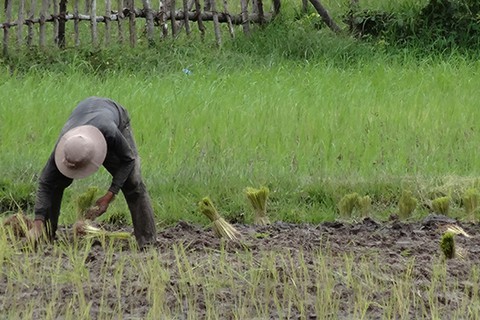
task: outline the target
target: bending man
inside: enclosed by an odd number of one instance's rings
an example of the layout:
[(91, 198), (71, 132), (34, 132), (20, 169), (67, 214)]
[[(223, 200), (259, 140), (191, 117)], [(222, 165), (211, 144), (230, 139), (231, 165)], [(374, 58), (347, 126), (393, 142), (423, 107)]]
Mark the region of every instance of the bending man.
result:
[(94, 219), (105, 212), (117, 193), (121, 190), (124, 195), (132, 217), (135, 237), (140, 248), (144, 248), (155, 241), (155, 231), (154, 215), (151, 201), (141, 176), (140, 161), (130, 126), (130, 120), (127, 110), (114, 101), (106, 98), (90, 97), (79, 103), (73, 111), (61, 132), (60, 137), (40, 176), (35, 205), (35, 220), (30, 235), (35, 241), (41, 235), (45, 226), (49, 237), (54, 238), (57, 228), (63, 194), (65, 189), (76, 179), (84, 178), (96, 172), (102, 164), (113, 177), (110, 187), (104, 196), (96, 200), (96, 209), (89, 212), (89, 218)]

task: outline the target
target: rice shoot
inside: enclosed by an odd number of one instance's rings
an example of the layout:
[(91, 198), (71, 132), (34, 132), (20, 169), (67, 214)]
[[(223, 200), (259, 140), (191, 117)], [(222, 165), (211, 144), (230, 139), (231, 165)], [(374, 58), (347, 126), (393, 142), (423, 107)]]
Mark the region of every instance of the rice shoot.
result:
[(72, 226), (74, 237), (79, 238), (94, 238), (107, 239), (105, 238), (114, 239), (128, 239), (132, 236), (130, 232), (113, 231), (113, 232), (102, 229), (97, 227), (92, 224), (90, 220), (79, 220)]
[(448, 231), (447, 230), (442, 237), (440, 244), (441, 249), (446, 259), (453, 259), (455, 256), (455, 242), (454, 237), (456, 235), (452, 232)]
[(85, 215), (88, 211), (90, 209), (93, 207), (95, 201), (95, 197), (98, 191), (98, 187), (89, 187), (86, 191), (78, 196), (75, 201), (77, 210), (77, 213), (78, 219), (85, 219)]
[(11, 229), (14, 236), (19, 238), (24, 237), (27, 235), (28, 231), (32, 228), (33, 224), (33, 221), (22, 212), (19, 212), (15, 214), (8, 217), (3, 220), (3, 225)]
[(410, 217), (415, 210), (417, 206), (418, 202), (416, 198), (415, 198), (410, 190), (403, 190), (401, 196), (399, 200), (399, 215), (401, 219), (406, 219)]
[(262, 187), (258, 189), (248, 187), (245, 191), (248, 199), (252, 206), (255, 212), (254, 223), (260, 225), (266, 225), (270, 224), (269, 216), (268, 218), (267, 214), (266, 205), (269, 194), (269, 189), (266, 187)]
[(199, 208), (202, 213), (207, 216), (212, 223), (212, 228), (216, 236), (220, 238), (225, 238), (231, 240), (238, 240), (241, 234), (230, 224), (223, 218), (219, 214), (209, 197), (204, 197), (199, 203)]
[(450, 203), (450, 197), (448, 196), (444, 196), (446, 197), (440, 197), (433, 200), (432, 201), (432, 207), (434, 212), (438, 214), (442, 214), (443, 215), (448, 216)]

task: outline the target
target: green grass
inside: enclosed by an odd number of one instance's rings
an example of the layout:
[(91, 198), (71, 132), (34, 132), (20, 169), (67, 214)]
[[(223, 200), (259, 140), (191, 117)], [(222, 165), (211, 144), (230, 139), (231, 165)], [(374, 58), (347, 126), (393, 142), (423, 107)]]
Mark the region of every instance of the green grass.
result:
[[(70, 72), (33, 71), (12, 76), (2, 74), (0, 114), (0, 148), (1, 176), (17, 183), (26, 181), (34, 183), (53, 146), (62, 125), (77, 102), (90, 95), (106, 96), (117, 100), (129, 110), (143, 165), (143, 174), (154, 201), (158, 218), (167, 221), (199, 219), (193, 214), (197, 201), (208, 194), (227, 215), (238, 215), (249, 209), (242, 190), (248, 186), (268, 185), (272, 193), (271, 213), (275, 219), (318, 221), (333, 218), (335, 205), (346, 193), (353, 192), (372, 196), (373, 203), (395, 204), (405, 186), (427, 198), (431, 192), (464, 194), (462, 188), (471, 187), (476, 183), (480, 162), (475, 152), (479, 135), (475, 122), (480, 112), (477, 107), (477, 76), (480, 66), (477, 62), (456, 57), (419, 61), (413, 58), (406, 58), (400, 61), (387, 55), (375, 57), (368, 61), (364, 58), (349, 66), (340, 66), (327, 62), (306, 63), (277, 61), (270, 66), (255, 66), (251, 60), (238, 70), (219, 54), (224, 64), (211, 69), (211, 64), (193, 60), (182, 61), (193, 73), (190, 77), (182, 72), (182, 63), (170, 65), (168, 73), (117, 73), (111, 70), (103, 76), (75, 72), (75, 65), (70, 65)], [(103, 171), (93, 177), (75, 184), (67, 194), (66, 201), (89, 185), (107, 189), (109, 176)]]
[[(429, 52), (419, 42), (400, 48), (381, 40), (364, 42), (343, 36), (335, 36), (327, 28), (315, 29), (310, 20), (296, 17), (299, 8), (287, 3), (279, 19), (263, 28), (255, 27), (250, 39), (238, 32), (234, 42), (226, 37), (222, 48), (216, 48), (212, 29), (202, 43), (197, 34), (173, 40), (167, 39), (147, 48), (142, 41), (136, 49), (114, 46), (108, 49), (95, 50), (83, 45), (79, 48), (19, 50), (0, 61), (0, 164), (0, 211), (16, 211), (19, 207), (31, 214), (35, 186), (41, 170), (69, 113), (80, 100), (91, 95), (107, 96), (116, 100), (129, 110), (142, 161), (145, 180), (151, 194), (159, 224), (170, 224), (182, 219), (205, 223), (206, 219), (197, 212), (196, 203), (205, 196), (210, 196), (224, 216), (232, 221), (253, 222), (253, 216), (243, 191), (246, 187), (267, 186), (271, 191), (268, 207), (272, 220), (319, 222), (334, 219), (338, 214), (338, 204), (345, 195), (355, 192), (372, 200), (370, 215), (381, 218), (398, 211), (398, 200), (404, 190), (410, 190), (419, 203), (416, 215), (427, 214), (431, 200), (445, 196), (452, 197), (450, 215), (463, 216), (462, 200), (465, 190), (478, 187), (478, 169), (480, 164), (475, 152), (479, 136), (475, 120), (478, 116), (478, 53), (452, 48), (443, 52)], [(91, 186), (106, 190), (110, 178), (104, 169), (98, 175), (75, 183), (66, 192), (61, 223), (72, 223), (75, 218), (74, 198)], [(115, 217), (128, 212), (121, 196), (109, 210)], [(390, 5), (392, 10), (405, 10), (419, 4), (411, 1), (400, 1)], [(334, 1), (324, 3), (339, 18), (342, 6)], [(379, 5), (371, 1), (363, 3), (367, 7)], [(182, 69), (189, 69), (193, 74), (186, 75)]]
[[(209, 222), (197, 209), (198, 201), (209, 195), (222, 216), (231, 221), (252, 223), (254, 216), (244, 192), (246, 187), (267, 186), (270, 191), (267, 209), (271, 221), (317, 222), (339, 218), (338, 204), (345, 195), (354, 193), (371, 199), (370, 213), (357, 209), (352, 213), (382, 219), (399, 210), (398, 201), (406, 189), (419, 201), (411, 219), (417, 219), (428, 213), (434, 199), (449, 196), (449, 216), (472, 220), (476, 215), (475, 206), (464, 209), (467, 191), (479, 189), (478, 131), (479, 70), (478, 54), (454, 49), (443, 52), (429, 52), (417, 42), (401, 49), (382, 41), (362, 42), (312, 29), (309, 21), (283, 19), (245, 38), (238, 31), (236, 41), (226, 41), (221, 49), (215, 49), (212, 29), (203, 43), (195, 37), (166, 40), (151, 48), (94, 50), (84, 47), (77, 49), (20, 51), (0, 62), (0, 212), (24, 210), (31, 215), (37, 179), (65, 121), (77, 102), (90, 95), (109, 96), (128, 108), (142, 163), (144, 179), (151, 195), (158, 224), (162, 226), (184, 220), (205, 224)], [(186, 313), (193, 319), (200, 315), (188, 311), (201, 309), (206, 318), (289, 318), (289, 310), (298, 310), (303, 319), (312, 313), (323, 319), (342, 311), (359, 320), (374, 309), (387, 318), (410, 318), (412, 310), (417, 318), (440, 318), (445, 310), (441, 299), (457, 293), (455, 308), (448, 310), (453, 317), (478, 318), (478, 268), (473, 267), (462, 283), (446, 270), (445, 262), (429, 256), (430, 268), (420, 270), (413, 256), (399, 261), (404, 270), (392, 277), (388, 265), (381, 264), (373, 252), (361, 257), (350, 254), (338, 255), (328, 247), (312, 252), (227, 252), (221, 247), (206, 254), (189, 250), (188, 245), (174, 245), (169, 251), (134, 252), (134, 241), (125, 244), (131, 251), (113, 243), (104, 243), (103, 249), (92, 249), (90, 240), (81, 244), (60, 240), (39, 253), (20, 252), (20, 243), (12, 242), (0, 226), (0, 265), (4, 282), (1, 307), (7, 318), (89, 318), (93, 313), (105, 318), (124, 318), (127, 309), (134, 313), (147, 309), (147, 318), (174, 318)], [(90, 187), (107, 190), (111, 178), (103, 168), (96, 175), (74, 183), (65, 193), (60, 224), (72, 224), (76, 218), (75, 200)], [(129, 217), (127, 206), (120, 195), (106, 214), (106, 220)], [(235, 305), (215, 308), (226, 294)], [(337, 17), (340, 11), (333, 2), (325, 2)], [(127, 294), (135, 303), (127, 306), (122, 302)], [(184, 74), (184, 67), (192, 71), (191, 75)]]

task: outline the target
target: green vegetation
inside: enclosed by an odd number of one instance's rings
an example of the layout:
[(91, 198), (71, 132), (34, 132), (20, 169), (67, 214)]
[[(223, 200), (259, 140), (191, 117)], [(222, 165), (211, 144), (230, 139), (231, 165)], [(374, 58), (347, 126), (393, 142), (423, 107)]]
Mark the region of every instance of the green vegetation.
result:
[(433, 212), (438, 213), (436, 214), (448, 215), (448, 214), (450, 210), (450, 203), (451, 199), (448, 195), (444, 197), (440, 197), (432, 200), (432, 206)]
[(479, 199), (480, 195), (477, 189), (475, 188), (471, 188), (466, 190), (463, 196), (463, 203), (467, 217), (472, 221), (476, 221), (476, 217), (479, 203)]
[(262, 187), (259, 189), (248, 187), (245, 191), (247, 198), (251, 205), (254, 211), (254, 223), (260, 225), (267, 225), (271, 223), (267, 215), (267, 201), (269, 194), (269, 189), (266, 187)]
[[(395, 209), (403, 190), (410, 189), (421, 205), (438, 196), (451, 195), (450, 207), (462, 207), (464, 191), (478, 185), (477, 175), (480, 161), (474, 152), (479, 136), (475, 120), (478, 116), (478, 51), (452, 46), (447, 50), (432, 50), (420, 41), (412, 40), (407, 47), (376, 38), (360, 40), (352, 37), (334, 35), (324, 26), (319, 29), (312, 26), (319, 18), (310, 12), (305, 16), (291, 3), (282, 8), (282, 14), (275, 22), (262, 27), (255, 26), (251, 38), (244, 37), (239, 26), (234, 41), (225, 36), (223, 48), (214, 47), (213, 32), (208, 32), (203, 43), (195, 32), (189, 40), (184, 34), (175, 40), (166, 39), (151, 47), (139, 44), (137, 48), (115, 47), (93, 50), (86, 47), (42, 50), (20, 50), (0, 63), (0, 141), (0, 203), (2, 212), (22, 209), (29, 214), (33, 211), (34, 192), (39, 174), (53, 147), (63, 123), (76, 103), (90, 95), (109, 96), (129, 109), (141, 157), (146, 184), (151, 194), (159, 223), (170, 224), (183, 219), (207, 224), (206, 218), (194, 214), (199, 200), (207, 193), (216, 197), (227, 220), (251, 223), (253, 218), (243, 215), (249, 208), (242, 191), (249, 185), (266, 185), (270, 190), (269, 207), (271, 220), (318, 222), (335, 219), (338, 203), (345, 194), (356, 193), (370, 196), (369, 216), (383, 218)], [(75, 219), (74, 196), (93, 186), (106, 190), (110, 176), (102, 170), (93, 177), (75, 182), (65, 193), (60, 223), (72, 223)], [(375, 1), (363, 1), (362, 7), (395, 12), (416, 12), (428, 2), (404, 1), (379, 4)], [(129, 216), (122, 197), (118, 197), (105, 216)], [(346, 8), (335, 1), (324, 1), (333, 16), (339, 19)], [(428, 213), (426, 206), (420, 205), (415, 212), (420, 216)]]
[(453, 259), (455, 256), (455, 251), (456, 253), (455, 246), (455, 235), (453, 232), (447, 231), (442, 235), (440, 246), (445, 258), (449, 259)]
[[(291, 2), (286, 2), (281, 15), (273, 24), (254, 28), (251, 38), (243, 36), (239, 26), (234, 41), (225, 34), (223, 47), (216, 48), (211, 27), (203, 43), (198, 35), (163, 40), (149, 47), (141, 37), (136, 49), (112, 46), (107, 49), (74, 48), (17, 50), (0, 60), (0, 212), (33, 214), (34, 194), (39, 175), (71, 110), (80, 100), (92, 95), (111, 97), (128, 108), (142, 163), (144, 180), (152, 199), (159, 228), (185, 220), (204, 225), (216, 220), (233, 239), (239, 235), (229, 222), (254, 223), (244, 189), (253, 185), (268, 187), (268, 218), (273, 222), (315, 223), (353, 217), (354, 209), (363, 217), (385, 219), (395, 211), (403, 218), (419, 218), (429, 213), (458, 214), (458, 219), (477, 219), (480, 160), (476, 153), (480, 139), (479, 49), (440, 37), (438, 28), (417, 38), (394, 32), (399, 20), (408, 27), (428, 1), (361, 1), (366, 9), (392, 13), (392, 23), (376, 35), (357, 37), (333, 35), (312, 11), (305, 14)], [(392, 318), (440, 318), (447, 309), (452, 317), (479, 318), (479, 269), (469, 260), (451, 262), (464, 264), (458, 272), (430, 253), (410, 247), (409, 239), (393, 239), (394, 247), (375, 247), (387, 229), (372, 234), (364, 253), (331, 252), (333, 246), (317, 247), (304, 233), (298, 233), (309, 253), (301, 250), (257, 252), (237, 245), (231, 252), (224, 250), (231, 243), (223, 240), (217, 249), (205, 248), (201, 238), (146, 252), (136, 252), (134, 238), (113, 241), (104, 235), (98, 248), (90, 237), (75, 243), (63, 238), (37, 252), (22, 241), (13, 241), (12, 229), (0, 227), (0, 264), (5, 299), (1, 310), (6, 318), (44, 318), (87, 319), (96, 313), (108, 318), (124, 318), (127, 311), (136, 314), (147, 308), (147, 318), (175, 318), (185, 313), (194, 319), (200, 316), (191, 310), (201, 309), (205, 318), (289, 318), (291, 309), (307, 319), (311, 314), (323, 319), (341, 314), (356, 319), (366, 318), (367, 311)], [(75, 182), (65, 191), (60, 224), (71, 225), (94, 198), (93, 190), (107, 190), (111, 177), (103, 168), (93, 176)], [(111, 223), (132, 223), (123, 196), (119, 196), (99, 220)], [(346, 11), (346, 2), (322, 1), (338, 22)], [(266, 226), (250, 235), (257, 241), (270, 241), (272, 237)], [(444, 235), (441, 246), (452, 257), (453, 238)], [(388, 253), (387, 260), (376, 261), (376, 252)], [(217, 198), (218, 211), (204, 194)], [(218, 310), (219, 301), (234, 301)], [(80, 207), (78, 194), (88, 196)], [(131, 305), (123, 302), (127, 294)]]
[(400, 218), (405, 219), (409, 218), (412, 214), (416, 208), (418, 203), (417, 199), (413, 197), (412, 192), (409, 190), (403, 190), (401, 196), (399, 200), (399, 214)]

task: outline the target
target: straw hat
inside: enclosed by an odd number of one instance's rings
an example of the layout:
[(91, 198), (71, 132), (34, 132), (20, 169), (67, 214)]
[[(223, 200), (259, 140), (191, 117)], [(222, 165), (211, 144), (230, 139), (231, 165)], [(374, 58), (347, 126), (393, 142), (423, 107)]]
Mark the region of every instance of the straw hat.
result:
[(105, 159), (107, 151), (107, 144), (103, 135), (99, 129), (90, 125), (83, 125), (72, 129), (65, 133), (60, 139), (55, 150), (55, 162), (60, 172), (67, 177), (74, 179), (84, 178), (96, 172)]

